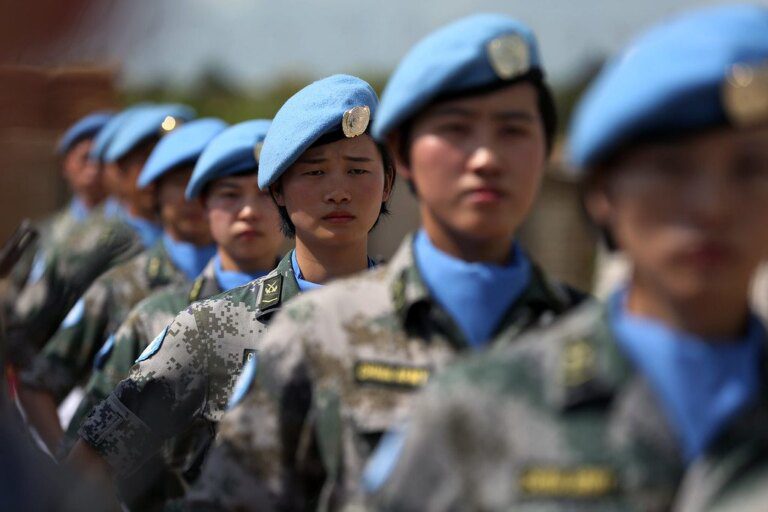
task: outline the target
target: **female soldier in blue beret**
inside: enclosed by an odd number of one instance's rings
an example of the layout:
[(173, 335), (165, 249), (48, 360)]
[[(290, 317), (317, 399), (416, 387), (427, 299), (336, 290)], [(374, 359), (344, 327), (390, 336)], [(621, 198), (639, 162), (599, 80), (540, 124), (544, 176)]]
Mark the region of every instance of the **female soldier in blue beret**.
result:
[[(157, 452), (165, 439), (184, 433), (193, 425), (204, 426), (205, 435), (212, 437), (227, 405), (238, 375), (247, 364), (250, 376), (255, 372), (261, 337), (270, 318), (286, 301), (329, 280), (366, 269), (373, 264), (367, 255), (367, 235), (384, 211), (393, 185), (394, 169), (386, 150), (368, 134), (369, 119), (375, 115), (379, 100), (368, 83), (348, 75), (335, 75), (307, 86), (287, 101), (275, 116), (263, 143), (250, 148), (259, 159), (258, 181), (261, 188), (270, 191), (282, 217), (283, 230), (296, 238), (296, 248), (288, 253), (270, 274), (216, 297), (196, 303), (176, 317), (142, 353), (128, 378), (119, 384), (109, 397), (93, 409), (79, 431), (81, 439), (72, 451), (71, 459), (100, 473), (109, 470), (123, 477), (132, 474)], [(193, 455), (200, 461), (205, 451)]]
[[(577, 110), (571, 134), (571, 157), (584, 180), (586, 207), (591, 217), (628, 256), (633, 266), (630, 282), (604, 305), (588, 304), (542, 331), (530, 334), (502, 352), (477, 358), (447, 370), (419, 404), (404, 439), (395, 437), (374, 458), (367, 475), (370, 488), (379, 488), (377, 503), (382, 510), (671, 510), (675, 501), (680, 510), (702, 511), (726, 498), (735, 504), (744, 481), (766, 473), (768, 457), (765, 419), (768, 415), (765, 329), (748, 307), (750, 277), (768, 251), (768, 75), (768, 9), (741, 5), (705, 9), (670, 20), (647, 32), (604, 68)], [(688, 470), (687, 482), (680, 491), (681, 479)]]
[(419, 202), (423, 228), (413, 237), (408, 237), (386, 268), (332, 284), (287, 306), (270, 326), (259, 353), (259, 380), (245, 400), (222, 422), (221, 441), (189, 500), (214, 502), (223, 508), (298, 510), (355, 503), (360, 497), (358, 482), (364, 461), (384, 430), (404, 420), (413, 396), (437, 370), (464, 350), (508, 343), (523, 330), (569, 309), (578, 295), (546, 279), (515, 241), (515, 234), (534, 201), (545, 166), (554, 126), (554, 114), (533, 35), (527, 27), (503, 15), (476, 15), (448, 25), (421, 41), (402, 61), (389, 82), (373, 124), (373, 134), (395, 150), (399, 172), (408, 180)]

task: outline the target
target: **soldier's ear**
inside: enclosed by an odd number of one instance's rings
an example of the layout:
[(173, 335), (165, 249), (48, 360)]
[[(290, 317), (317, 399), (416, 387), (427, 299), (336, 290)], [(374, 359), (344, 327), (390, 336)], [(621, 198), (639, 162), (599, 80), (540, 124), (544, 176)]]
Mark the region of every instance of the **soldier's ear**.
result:
[(277, 182), (269, 186), (269, 191), (273, 199), (278, 207), (285, 207), (285, 201), (282, 192), (282, 188), (280, 185), (280, 179)]
[(392, 133), (387, 136), (387, 145), (390, 150), (390, 153), (394, 156), (396, 172), (406, 181), (411, 181), (412, 177), (409, 159), (405, 155), (411, 151), (408, 142), (404, 141), (399, 130)]

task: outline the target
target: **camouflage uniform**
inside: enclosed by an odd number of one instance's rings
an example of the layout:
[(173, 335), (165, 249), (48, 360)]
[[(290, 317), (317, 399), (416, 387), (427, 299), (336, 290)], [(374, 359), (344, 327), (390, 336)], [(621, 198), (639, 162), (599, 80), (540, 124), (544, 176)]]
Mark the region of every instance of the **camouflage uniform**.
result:
[(156, 292), (140, 302), (134, 307), (116, 332), (112, 346), (99, 352), (94, 363), (94, 368), (85, 390), (85, 395), (73, 417), (67, 431), (68, 440), (74, 442), (77, 438), (77, 432), (82, 422), (93, 407), (106, 398), (119, 383), (127, 377), (136, 360), (157, 334), (173, 321), (174, 317), (194, 302), (220, 294), (221, 290), (215, 276), (213, 259), (192, 284), (173, 285)]
[[(679, 441), (647, 379), (635, 370), (614, 339), (605, 307), (590, 302), (548, 329), (525, 336), (509, 349), (463, 362), (443, 373), (417, 405), (395, 468), (375, 498), (379, 510), (408, 510), (671, 511), (686, 468)], [(697, 493), (710, 494), (719, 478), (766, 456), (768, 396), (763, 392), (759, 403), (736, 418), (692, 467), (702, 466), (686, 497), (680, 497), (681, 505), (692, 500)], [(715, 479), (712, 469), (723, 462), (723, 455), (729, 459)], [(700, 511), (705, 500), (699, 500), (697, 505), (682, 510)], [(764, 375), (762, 387), (768, 386), (768, 378)]]
[(27, 285), (21, 292), (10, 320), (8, 330), (9, 346), (13, 362), (21, 366), (28, 365), (33, 356), (53, 335), (66, 315), (94, 280), (110, 268), (131, 258), (143, 249), (140, 240), (133, 229), (119, 219), (109, 218), (100, 213), (92, 216), (73, 230), (71, 234), (60, 243), (51, 247), (46, 256), (45, 271), (40, 279)]
[[(390, 263), (367, 274), (344, 279), (296, 299), (279, 314), (258, 348), (259, 386), (253, 386), (244, 401), (227, 414), (221, 424), (219, 438), (194, 489), (187, 497), (193, 505), (219, 506), (225, 509), (271, 509), (300, 510), (329, 505), (334, 509), (342, 502), (359, 500), (358, 480), (365, 460), (383, 432), (405, 420), (412, 399), (434, 373), (469, 347), (455, 323), (430, 295), (413, 261), (412, 238), (408, 236)], [(529, 285), (505, 316), (490, 343), (496, 346), (510, 343), (523, 329), (548, 321), (572, 306), (582, 296), (548, 281), (535, 266)], [(245, 335), (248, 324), (237, 327)]]
[(161, 240), (151, 249), (142, 253), (124, 264), (112, 269), (94, 282), (82, 298), (82, 314), (72, 322), (65, 322), (37, 356), (30, 367), (20, 374), (21, 381), (29, 387), (40, 388), (50, 391), (57, 401), (63, 399), (78, 382), (82, 382), (88, 375), (95, 354), (109, 336), (115, 332), (132, 307), (152, 291), (168, 284), (186, 282), (186, 277), (171, 262)]
[[(142, 354), (127, 379), (121, 382), (106, 400), (94, 407), (79, 430), (80, 436), (103, 456), (119, 476), (127, 476), (134, 472), (159, 451), (166, 440), (184, 433), (186, 438), (198, 440), (195, 446), (207, 448), (214, 436), (216, 424), (224, 413), (233, 387), (245, 362), (254, 357), (267, 322), (283, 303), (300, 293), (288, 253), (268, 275), (215, 297), (195, 303), (175, 318)], [(199, 465), (205, 450), (189, 455), (196, 459), (189, 467)]]

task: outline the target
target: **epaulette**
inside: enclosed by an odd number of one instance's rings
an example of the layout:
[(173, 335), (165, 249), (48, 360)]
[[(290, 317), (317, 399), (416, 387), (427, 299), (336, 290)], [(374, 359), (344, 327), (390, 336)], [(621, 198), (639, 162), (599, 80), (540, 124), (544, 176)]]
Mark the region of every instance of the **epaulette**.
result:
[(260, 297), (258, 307), (261, 312), (273, 309), (279, 306), (281, 301), (281, 296), (283, 276), (279, 274), (264, 280), (261, 284)]

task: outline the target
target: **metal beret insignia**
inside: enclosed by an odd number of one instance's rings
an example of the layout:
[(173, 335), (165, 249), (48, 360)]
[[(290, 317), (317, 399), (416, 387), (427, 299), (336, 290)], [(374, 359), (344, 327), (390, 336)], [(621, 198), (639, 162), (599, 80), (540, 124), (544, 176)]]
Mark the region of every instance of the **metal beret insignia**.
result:
[(494, 71), (500, 79), (508, 80), (524, 74), (530, 70), (530, 49), (525, 39), (518, 35), (513, 34), (498, 37), (489, 42), (486, 48), (488, 57), (491, 65)]
[(257, 163), (259, 162), (261, 153), (263, 148), (263, 142), (259, 142), (257, 143), (256, 143), (253, 149), (253, 153)]
[(172, 116), (166, 116), (161, 124), (161, 129), (164, 134), (170, 132), (176, 128), (182, 123), (178, 120)]
[(737, 126), (745, 126), (768, 121), (768, 63), (758, 66), (753, 66), (745, 64), (737, 64), (732, 66), (726, 79), (723, 84), (722, 93), (723, 107), (730, 121)]
[(344, 135), (348, 138), (356, 137), (363, 134), (367, 128), (370, 120), (370, 108), (367, 106), (357, 106), (346, 111), (343, 115), (342, 124), (342, 128)]

